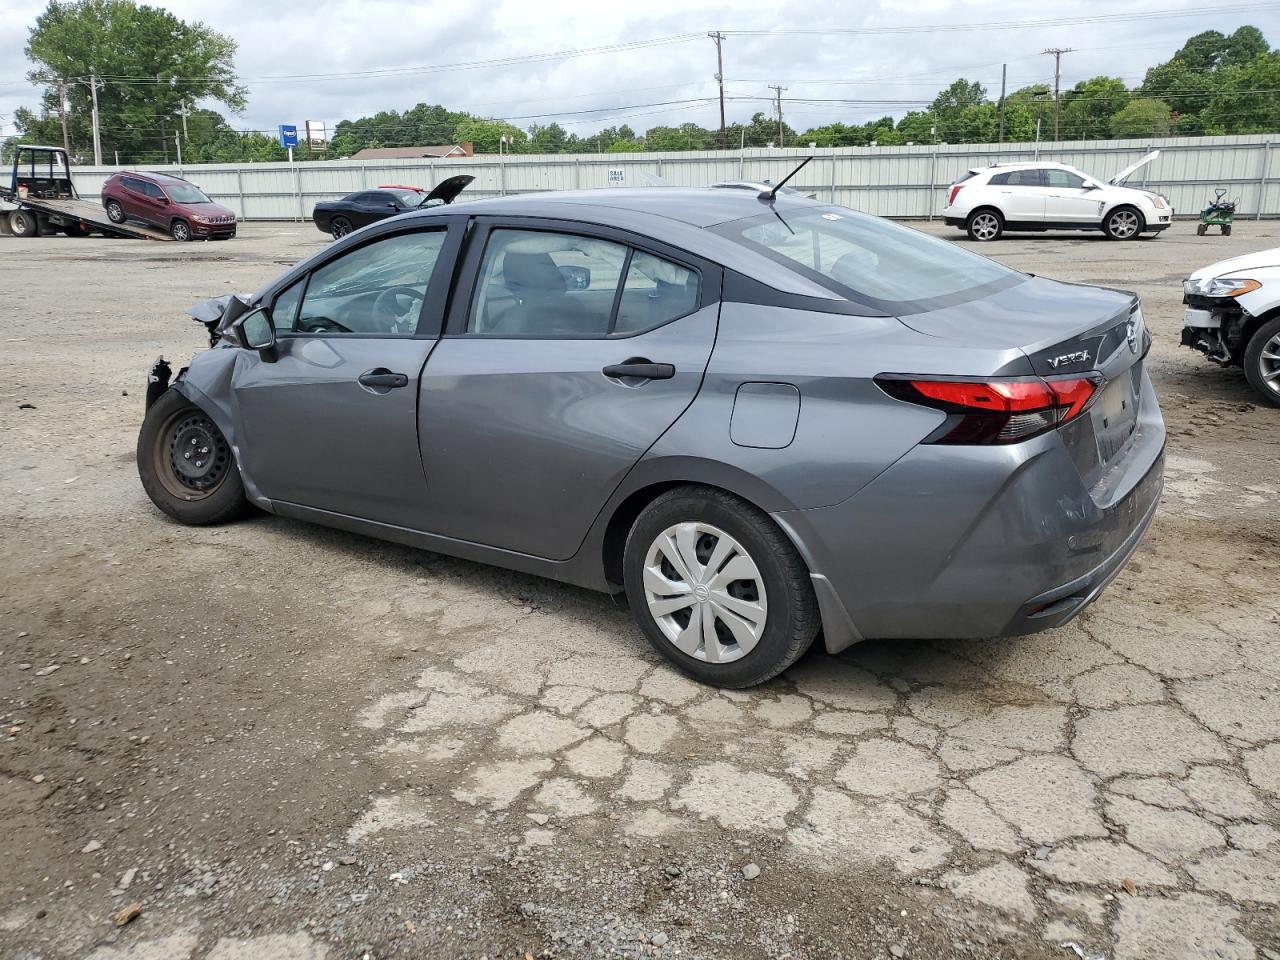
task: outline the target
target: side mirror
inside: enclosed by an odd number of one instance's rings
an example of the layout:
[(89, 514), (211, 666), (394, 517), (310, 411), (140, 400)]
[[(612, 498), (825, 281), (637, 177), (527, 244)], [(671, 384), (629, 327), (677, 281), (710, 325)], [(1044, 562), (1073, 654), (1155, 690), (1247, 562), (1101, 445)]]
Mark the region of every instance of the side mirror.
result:
[(237, 319), (231, 327), (236, 332), (241, 345), (248, 349), (256, 349), (264, 362), (273, 362), (277, 359), (275, 331), (269, 308), (261, 307)]
[(1101, 189), (1100, 185), (1090, 182), (1085, 182), (1083, 189), (1089, 191)]

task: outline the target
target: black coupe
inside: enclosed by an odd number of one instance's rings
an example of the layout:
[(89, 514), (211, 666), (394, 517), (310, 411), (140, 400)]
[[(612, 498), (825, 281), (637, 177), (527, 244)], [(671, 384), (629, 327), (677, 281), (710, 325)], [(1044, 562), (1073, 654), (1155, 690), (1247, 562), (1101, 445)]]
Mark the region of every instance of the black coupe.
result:
[(409, 187), (391, 187), (358, 191), (338, 200), (317, 202), (313, 211), (313, 221), (322, 232), (330, 233), (336, 239), (369, 224), (413, 210), (452, 202), (475, 178), (470, 175), (458, 175), (445, 180), (428, 192)]

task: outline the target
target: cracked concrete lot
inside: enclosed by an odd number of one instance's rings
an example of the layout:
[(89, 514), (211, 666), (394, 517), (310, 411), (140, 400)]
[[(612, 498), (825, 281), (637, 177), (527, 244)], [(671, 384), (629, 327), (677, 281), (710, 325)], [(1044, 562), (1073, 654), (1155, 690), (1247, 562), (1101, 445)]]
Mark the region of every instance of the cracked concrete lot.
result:
[[(565, 586), (266, 516), (226, 527), (190, 530), (167, 521), (145, 500), (132, 462), (146, 367), (158, 352), (180, 361), (202, 346), (203, 330), (182, 315), (194, 299), (257, 285), (326, 240), (308, 225), (249, 224), (236, 242), (184, 246), (59, 238), (0, 242), (8, 312), (0, 342), (0, 530), (0, 864), (0, 957), (48, 960), (311, 960), (360, 957), (1052, 958), (1278, 960), (1280, 933), (1280, 411), (1257, 406), (1242, 379), (1177, 346), (1181, 277), (1204, 262), (1280, 244), (1280, 225), (1240, 222), (1232, 238), (1196, 238), (1187, 223), (1148, 243), (1036, 237), (981, 248), (1029, 272), (1138, 290), (1157, 340), (1148, 362), (1170, 426), (1167, 493), (1150, 534), (1123, 574), (1085, 615), (1063, 629), (1013, 641), (865, 643), (834, 659), (815, 649), (777, 681), (748, 692), (718, 692), (683, 679), (649, 649), (618, 601)], [(133, 902), (142, 912), (122, 928), (112, 916)]]

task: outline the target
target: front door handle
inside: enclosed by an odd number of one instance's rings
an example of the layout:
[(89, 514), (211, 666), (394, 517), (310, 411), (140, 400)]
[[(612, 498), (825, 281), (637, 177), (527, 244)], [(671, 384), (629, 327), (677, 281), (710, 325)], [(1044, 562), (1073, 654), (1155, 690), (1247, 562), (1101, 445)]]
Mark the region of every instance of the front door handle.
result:
[(400, 388), (408, 385), (408, 377), (404, 374), (391, 372), (383, 368), (378, 368), (360, 375), (357, 382), (366, 387), (391, 388)]
[(675, 368), (672, 364), (662, 363), (654, 363), (642, 358), (636, 358), (617, 364), (613, 364), (605, 367), (602, 372), (606, 377), (622, 379), (629, 378), (651, 380), (660, 380), (673, 378), (675, 374)]

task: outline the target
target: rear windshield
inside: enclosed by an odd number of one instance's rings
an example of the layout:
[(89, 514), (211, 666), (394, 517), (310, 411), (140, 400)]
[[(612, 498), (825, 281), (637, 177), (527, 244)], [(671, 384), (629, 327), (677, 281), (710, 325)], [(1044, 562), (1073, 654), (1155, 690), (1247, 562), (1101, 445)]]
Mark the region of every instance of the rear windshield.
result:
[(984, 296), (1023, 281), (1024, 275), (944, 241), (880, 218), (859, 214), (840, 207), (814, 207), (798, 212), (777, 211), (720, 225), (714, 230), (783, 264), (852, 301), (895, 315), (942, 308)]

